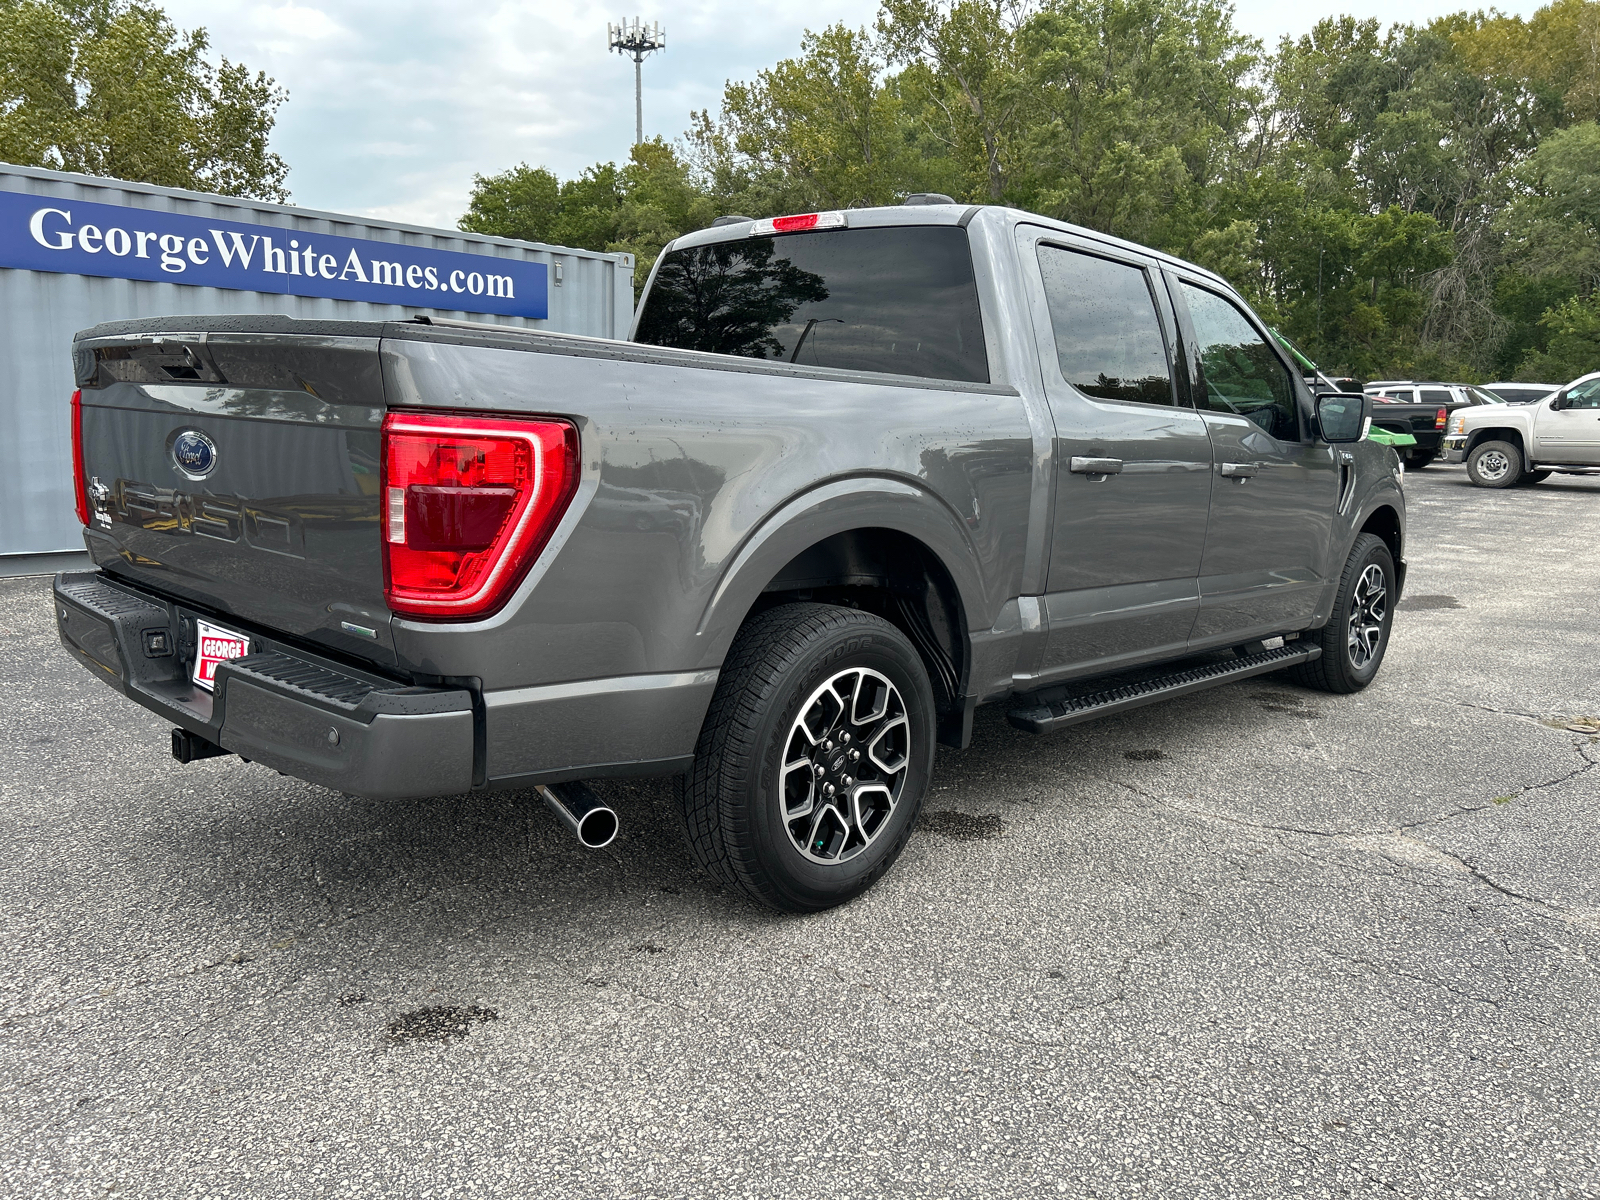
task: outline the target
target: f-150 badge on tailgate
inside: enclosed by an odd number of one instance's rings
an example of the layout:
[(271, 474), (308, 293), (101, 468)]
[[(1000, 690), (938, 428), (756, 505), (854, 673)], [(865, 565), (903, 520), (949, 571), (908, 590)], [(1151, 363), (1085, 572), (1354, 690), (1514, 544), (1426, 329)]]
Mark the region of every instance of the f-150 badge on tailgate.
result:
[(184, 430), (178, 434), (171, 444), (171, 455), (179, 470), (193, 480), (207, 476), (214, 468), (217, 460), (216, 446), (206, 434), (197, 430)]

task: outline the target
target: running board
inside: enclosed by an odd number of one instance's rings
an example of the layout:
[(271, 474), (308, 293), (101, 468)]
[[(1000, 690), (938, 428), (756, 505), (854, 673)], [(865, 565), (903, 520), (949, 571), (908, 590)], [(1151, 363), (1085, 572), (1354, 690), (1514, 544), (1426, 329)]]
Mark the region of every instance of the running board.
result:
[(1041, 703), (1009, 711), (1008, 720), (1014, 727), (1036, 734), (1048, 733), (1105, 716), (1318, 659), (1322, 653), (1321, 647), (1292, 643), (1280, 647), (1089, 694)]

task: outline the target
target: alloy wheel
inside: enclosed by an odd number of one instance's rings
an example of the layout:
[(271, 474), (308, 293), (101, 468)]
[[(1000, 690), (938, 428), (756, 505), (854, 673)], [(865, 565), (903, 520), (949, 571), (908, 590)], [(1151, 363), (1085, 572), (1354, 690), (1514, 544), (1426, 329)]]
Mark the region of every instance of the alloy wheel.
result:
[(1366, 566), (1352, 593), (1347, 642), (1349, 658), (1352, 666), (1358, 670), (1364, 669), (1376, 657), (1380, 644), (1387, 612), (1387, 591), (1386, 578), (1382, 567), (1375, 563)]
[(871, 669), (857, 667), (840, 671), (812, 692), (800, 709), (785, 743), (779, 798), (781, 820), (795, 849), (812, 862), (834, 866), (860, 854), (887, 828), (908, 776), (911, 761), (910, 724), (901, 693), (887, 677)]

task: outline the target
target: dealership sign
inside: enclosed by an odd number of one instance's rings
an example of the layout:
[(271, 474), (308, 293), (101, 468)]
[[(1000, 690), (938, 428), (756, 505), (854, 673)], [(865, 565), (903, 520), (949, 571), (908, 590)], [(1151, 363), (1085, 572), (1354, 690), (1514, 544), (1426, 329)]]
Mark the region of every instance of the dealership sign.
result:
[(215, 220), (165, 211), (0, 191), (0, 267), (251, 291), (545, 319), (548, 315), (547, 266), (541, 263), (390, 242), (313, 233), (278, 226)]

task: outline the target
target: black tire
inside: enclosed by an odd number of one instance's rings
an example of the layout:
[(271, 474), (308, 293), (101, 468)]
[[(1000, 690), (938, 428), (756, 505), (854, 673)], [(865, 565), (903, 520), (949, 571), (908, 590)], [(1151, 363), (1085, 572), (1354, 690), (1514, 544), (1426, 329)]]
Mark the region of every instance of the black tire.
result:
[[(1392, 626), (1396, 576), (1393, 558), (1387, 545), (1375, 535), (1363, 534), (1357, 537), (1343, 572), (1332, 617), (1321, 630), (1305, 635), (1323, 648), (1320, 659), (1288, 669), (1290, 678), (1304, 686), (1339, 694), (1355, 693), (1370, 684), (1381, 666)], [(1376, 637), (1361, 662), (1354, 646), (1355, 608), (1363, 581), (1370, 583), (1369, 567), (1381, 571), (1383, 594), (1382, 612), (1376, 619)], [(1374, 614), (1364, 598), (1360, 626), (1367, 629)]]
[(1553, 473), (1548, 470), (1525, 471), (1518, 482), (1518, 486), (1527, 486), (1537, 484), (1548, 478)]
[[(936, 730), (934, 698), (924, 665), (912, 643), (888, 621), (859, 610), (809, 603), (784, 605), (757, 615), (740, 630), (726, 658), (697, 744), (694, 766), (674, 784), (689, 845), (696, 859), (715, 879), (776, 910), (811, 913), (839, 905), (862, 893), (886, 873), (907, 842), (932, 773)], [(842, 713), (812, 737), (799, 729), (802, 718), (827, 708), (825, 687), (848, 687), (852, 671), (873, 672), (862, 680), (886, 679), (894, 687), (881, 691), (887, 714), (897, 696), (905, 716), (905, 742), (884, 754), (904, 757), (903, 778), (879, 769), (863, 732), (849, 748), (857, 763), (840, 765), (840, 748), (823, 750), (850, 728)], [(782, 772), (796, 746), (806, 747), (833, 786), (807, 772)], [(867, 805), (844, 802), (873, 782), (884, 788), (874, 822), (858, 818)], [(815, 840), (823, 821), (840, 833), (834, 859)], [(803, 778), (812, 807), (790, 801)], [(803, 839), (799, 836), (812, 812), (818, 814)], [(876, 775), (878, 779), (855, 778), (841, 770)], [(837, 787), (837, 800), (822, 796), (827, 786)]]
[(1499, 489), (1512, 486), (1519, 482), (1524, 472), (1524, 461), (1521, 449), (1506, 441), (1492, 440), (1478, 444), (1469, 454), (1466, 463), (1470, 481), (1476, 486)]
[(1438, 458), (1438, 451), (1426, 451), (1416, 450), (1406, 455), (1406, 465), (1409, 470), (1423, 470)]

